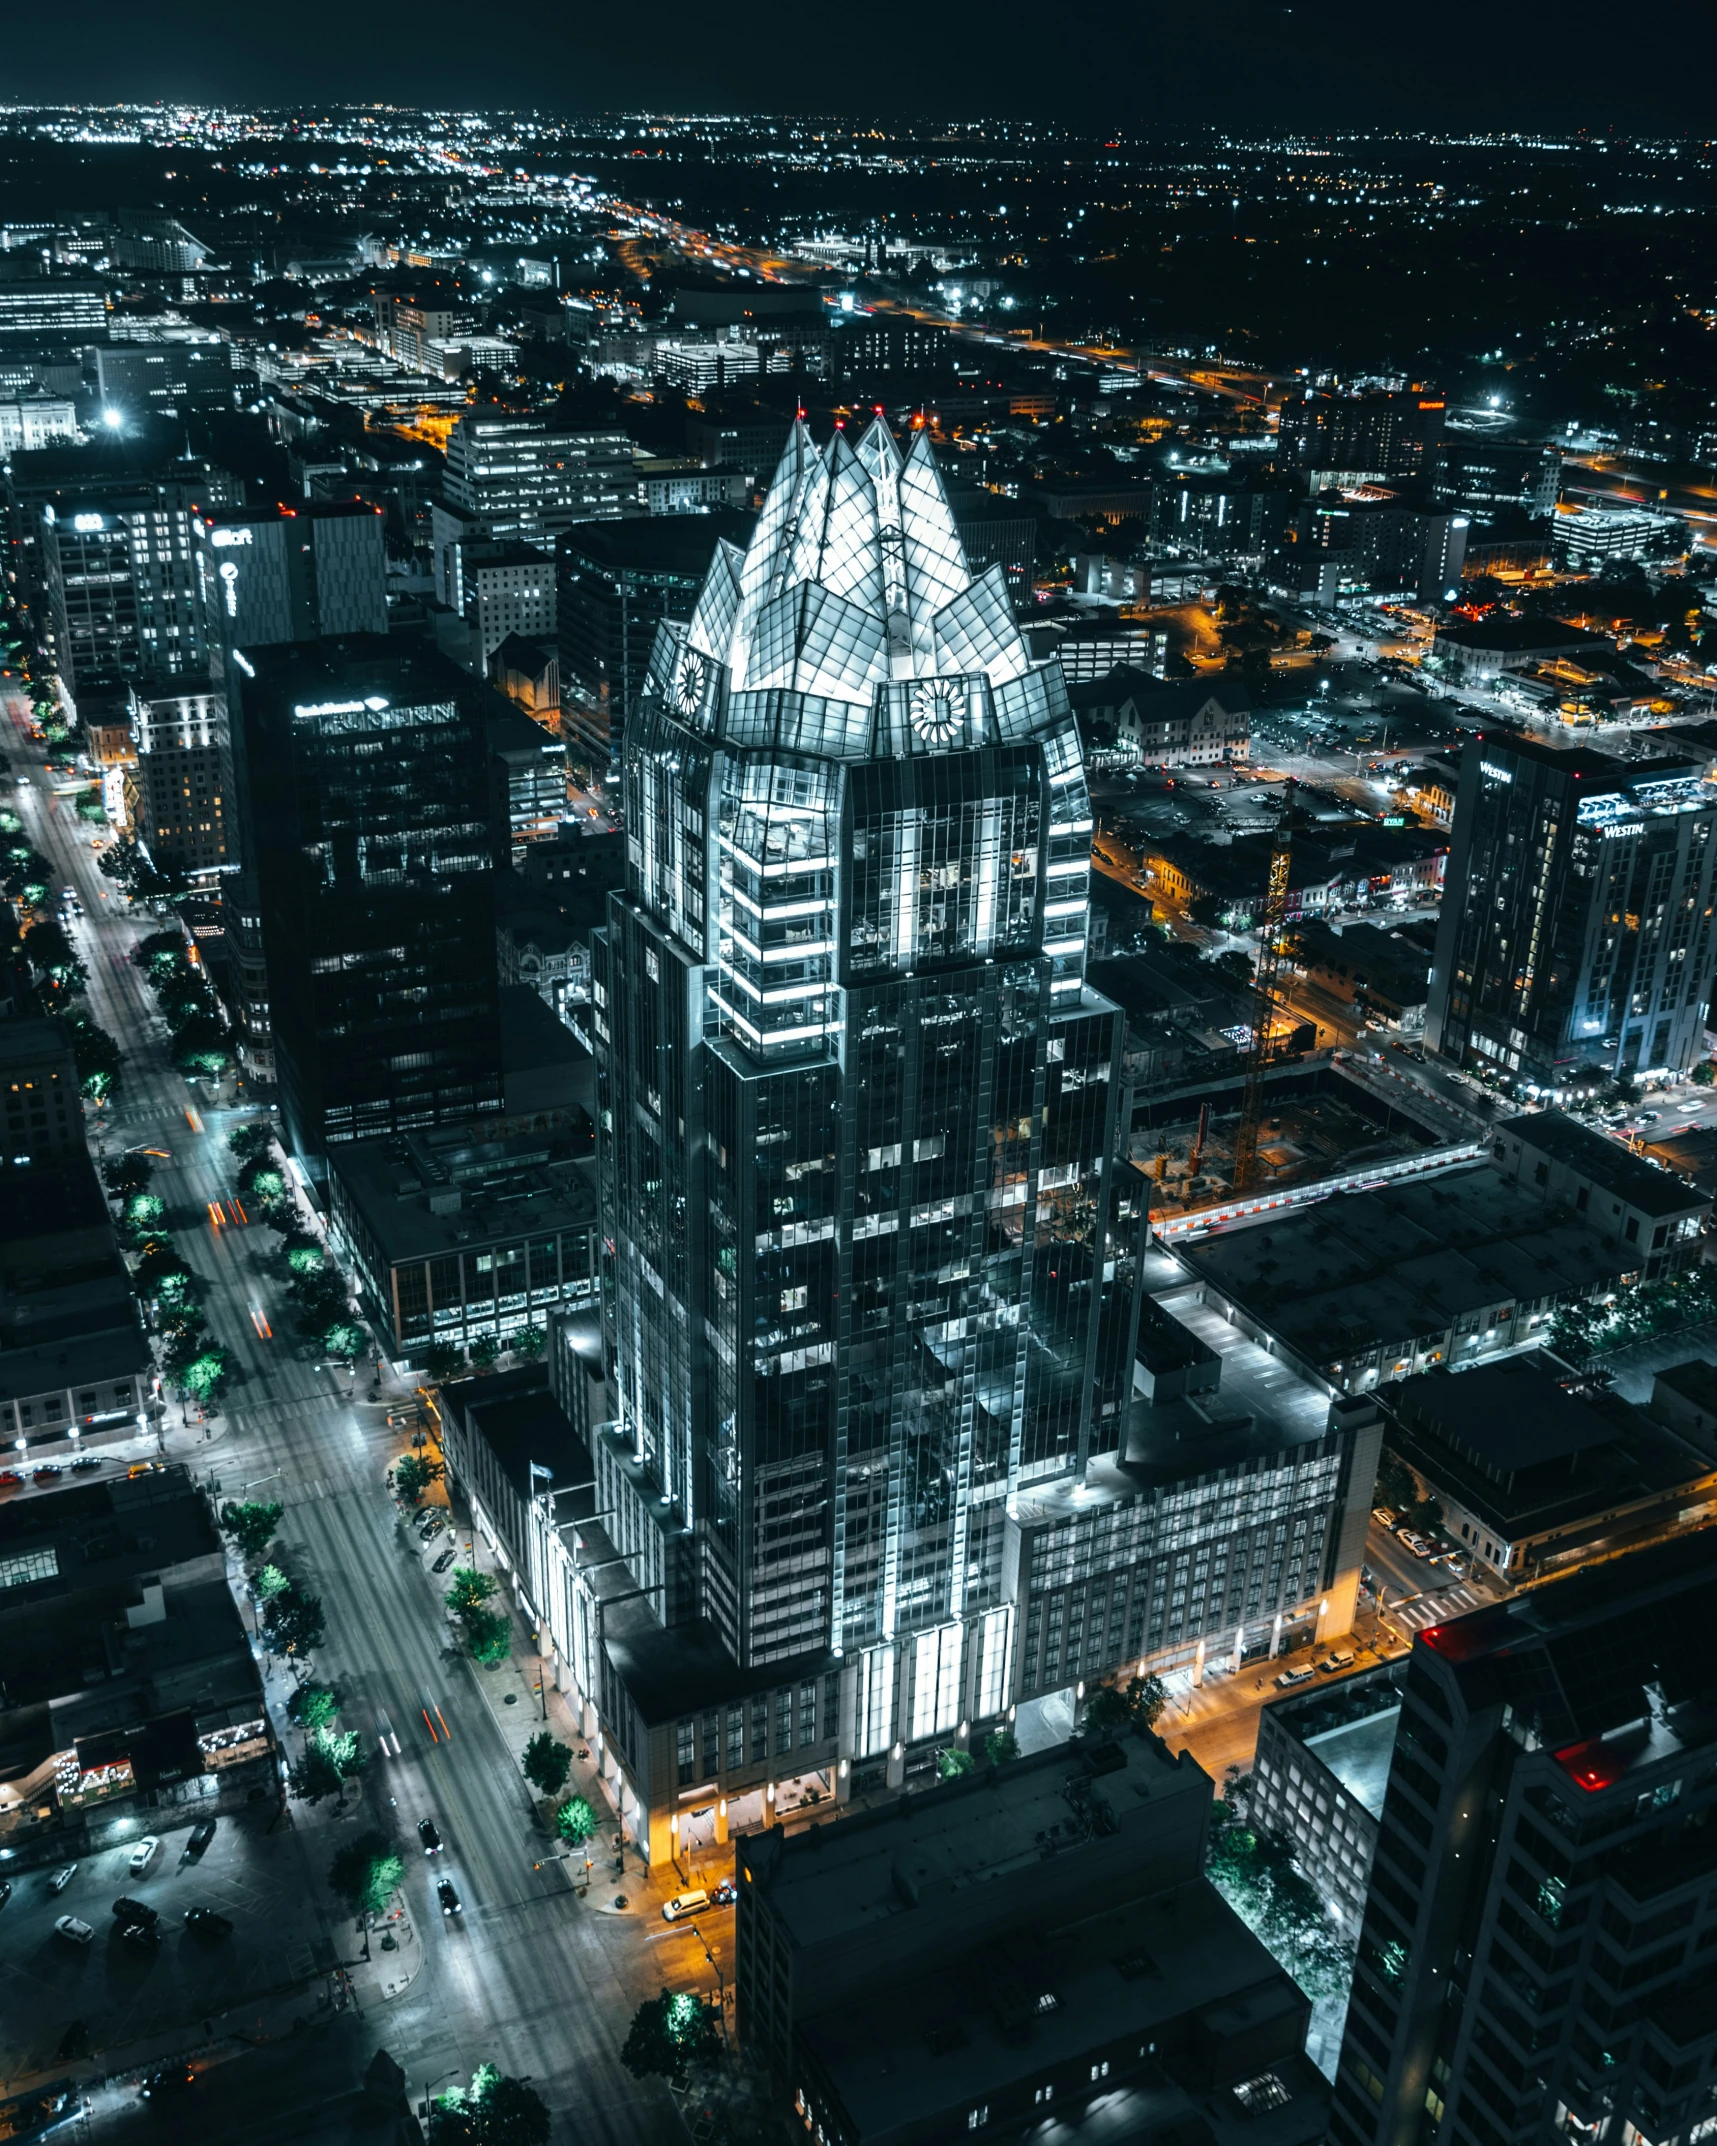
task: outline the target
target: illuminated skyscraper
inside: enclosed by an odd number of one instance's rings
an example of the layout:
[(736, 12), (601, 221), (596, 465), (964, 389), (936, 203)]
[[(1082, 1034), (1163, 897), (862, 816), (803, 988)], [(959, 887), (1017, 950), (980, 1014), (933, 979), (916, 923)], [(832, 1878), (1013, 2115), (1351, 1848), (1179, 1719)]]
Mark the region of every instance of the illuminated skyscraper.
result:
[(971, 576), (924, 438), (903, 458), (880, 420), (856, 446), (838, 433), (826, 455), (796, 428), (746, 551), (721, 544), (688, 623), (663, 622), (623, 747), (630, 867), (597, 953), (601, 1177), (610, 1268), (605, 1338), (620, 1420), (597, 1438), (598, 1504), (664, 1632), (695, 1628), (747, 1687), (794, 1680), (823, 1693), (818, 1745), (860, 1761), (1002, 1714), (1009, 1700), (1015, 1616), (1003, 1557), (1009, 1494), (1081, 1473), (1094, 1444), (1106, 1216), (1120, 1086), (1121, 1017), (1084, 982), (1092, 808), (1059, 665), (1033, 662), (1012, 617), (999, 564)]

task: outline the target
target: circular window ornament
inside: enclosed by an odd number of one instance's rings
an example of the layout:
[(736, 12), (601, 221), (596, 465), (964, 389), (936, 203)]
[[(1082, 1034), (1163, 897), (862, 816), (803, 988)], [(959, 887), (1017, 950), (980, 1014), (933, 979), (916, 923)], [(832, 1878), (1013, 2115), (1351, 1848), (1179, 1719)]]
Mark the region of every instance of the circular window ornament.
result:
[(910, 699), (910, 722), (917, 737), (928, 745), (947, 746), (959, 739), (964, 727), (964, 710), (960, 697), (948, 685), (921, 680), (913, 686)]
[(687, 713), (694, 711), (700, 704), (707, 674), (706, 660), (698, 651), (688, 649), (682, 653), (673, 680), (672, 700), (675, 711)]

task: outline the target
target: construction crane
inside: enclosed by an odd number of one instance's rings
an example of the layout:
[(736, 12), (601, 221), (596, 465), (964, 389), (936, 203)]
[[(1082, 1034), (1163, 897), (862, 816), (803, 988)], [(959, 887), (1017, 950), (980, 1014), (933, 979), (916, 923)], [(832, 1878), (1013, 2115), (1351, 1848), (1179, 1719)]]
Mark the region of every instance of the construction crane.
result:
[(1266, 894), (1259, 933), (1251, 1036), (1247, 1053), (1242, 1107), (1235, 1138), (1231, 1186), (1236, 1195), (1251, 1190), (1256, 1177), (1265, 1074), (1271, 1053), (1271, 1034), (1276, 1003), (1276, 986), (1289, 885), (1295, 784), (1291, 777), (1286, 784), (1270, 858)]

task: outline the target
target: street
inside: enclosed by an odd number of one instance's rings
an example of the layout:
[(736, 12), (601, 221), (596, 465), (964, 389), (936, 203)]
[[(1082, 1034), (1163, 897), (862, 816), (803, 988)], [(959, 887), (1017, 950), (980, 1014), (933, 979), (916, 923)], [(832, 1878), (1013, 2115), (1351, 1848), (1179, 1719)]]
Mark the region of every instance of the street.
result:
[[(634, 2008), (665, 1984), (712, 1994), (715, 1980), (696, 1937), (664, 1928), (657, 1907), (669, 1886), (647, 1884), (629, 1850), (624, 1878), (615, 1878), (611, 1830), (593, 1845), (606, 1889), (581, 1902), (536, 1813), (515, 1754), (535, 1707), (527, 1673), (515, 1662), (484, 1672), (454, 1651), (434, 1581), (383, 1480), (404, 1441), (386, 1426), (386, 1403), (406, 1398), (395, 1388), (369, 1403), (366, 1378), (320, 1364), (293, 1336), (291, 1308), (269, 1258), (276, 1239), (265, 1228), (213, 1224), (214, 1202), (231, 1202), (236, 1172), (224, 1139), (242, 1112), (199, 1096), (167, 1061), (165, 1032), (128, 953), (151, 928), (100, 875), (86, 832), (51, 796), (20, 732), (11, 758), (33, 762), (31, 788), (14, 792), (30, 838), (85, 903), (74, 937), (90, 973), (89, 1009), (122, 1047), (122, 1082), (107, 1109), (90, 1115), (97, 1154), (141, 1145), (170, 1151), (154, 1178), (183, 1255), (201, 1278), (210, 1330), (232, 1351), (235, 1371), (211, 1421), (186, 1423), (176, 1400), (168, 1414), (164, 1450), (221, 1490), (280, 1500), (279, 1560), (324, 1600), (328, 1636), (314, 1667), (342, 1693), (342, 1722), (363, 1733), (373, 1761), (340, 1812), (294, 1804), (272, 1837), (257, 1831), (247, 1851), (270, 1876), (309, 1891), (336, 1958), (351, 1959), (362, 1940), (326, 1890), (326, 1870), (339, 1841), (375, 1825), (397, 1836), (406, 1867), (404, 1904), (422, 1939), (422, 1966), (400, 1995), (369, 2003), (358, 2032), (349, 2014), (309, 2028), (299, 2063), (280, 2068), (262, 2051), (223, 2049), (207, 2092), (187, 2093), (173, 2111), (176, 2136), (232, 2137), (235, 2096), (247, 2139), (324, 2137), (317, 2111), (355, 2090), (378, 2046), (405, 2069), (413, 2102), (489, 2061), (537, 2085), (564, 2135), (621, 2146), (667, 2137), (679, 2121), (662, 2089), (634, 2081), (617, 2059)], [(443, 1918), (415, 1827), (433, 1815), (465, 1911)], [(284, 1748), (298, 1748), (283, 1711), (291, 1680), (271, 1666), (267, 1689)], [(731, 1986), (731, 1910), (702, 1926)], [(135, 2100), (109, 2094), (90, 2113), (96, 2131), (136, 2110)], [(384, 1710), (398, 1737), (399, 1755), (381, 1756), (372, 1724)], [(571, 1783), (607, 1810), (582, 1768)], [(15, 1960), (11, 1918), (0, 1929), (7, 1964)], [(552, 1727), (576, 1739), (559, 1697)], [(623, 1893), (627, 1911), (598, 1910)]]

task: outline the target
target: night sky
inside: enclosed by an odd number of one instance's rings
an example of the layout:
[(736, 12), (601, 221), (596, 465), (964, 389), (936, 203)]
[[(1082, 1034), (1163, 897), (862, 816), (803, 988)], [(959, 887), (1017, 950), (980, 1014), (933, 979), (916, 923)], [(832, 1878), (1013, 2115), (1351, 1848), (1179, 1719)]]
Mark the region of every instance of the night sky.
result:
[(1710, 0), (1673, 0), (1633, 13), (1588, 0), (1534, 7), (1390, 6), (1362, 0), (1216, 0), (1216, 5), (1006, 0), (885, 0), (864, 9), (655, 0), (640, 6), (537, 0), (482, 10), (463, 0), (423, 0), (367, 9), (343, 0), (297, 0), (289, 11), (248, 0), (82, 0), (71, 12), (40, 6), (9, 10), (0, 92), (9, 101), (215, 100), (273, 105), (374, 98), (411, 104), (567, 110), (782, 111), (895, 116), (1004, 114), (1059, 119), (1081, 126), (1407, 129), (1488, 127), (1708, 135), (1711, 131), (1717, 12)]

